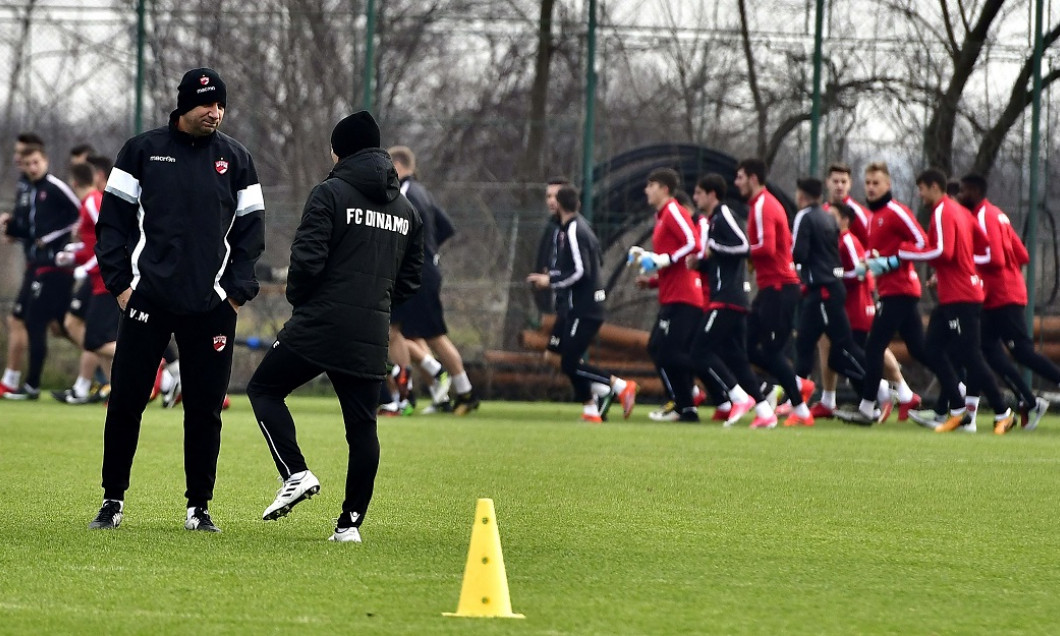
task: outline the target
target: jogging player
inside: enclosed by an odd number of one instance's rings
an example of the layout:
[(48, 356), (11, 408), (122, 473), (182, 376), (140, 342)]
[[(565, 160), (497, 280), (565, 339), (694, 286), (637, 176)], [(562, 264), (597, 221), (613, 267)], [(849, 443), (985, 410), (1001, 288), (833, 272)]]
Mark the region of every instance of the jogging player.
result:
[[(839, 229), (834, 217), (821, 207), (822, 184), (817, 178), (809, 177), (797, 180), (796, 201), (800, 209), (794, 220), (792, 254), (806, 293), (801, 302), (796, 343), (796, 373), (803, 383), (807, 382), (813, 366), (818, 341), (823, 334), (827, 334), (830, 342), (828, 366), (850, 380), (856, 389), (860, 389), (864, 378), (864, 355), (862, 349), (853, 340), (850, 323), (846, 313), (846, 289), (842, 282), (843, 271), (839, 251)], [(804, 423), (796, 419), (791, 424)], [(813, 424), (812, 415), (808, 423)]]
[(748, 200), (749, 210), (747, 232), (750, 243), (750, 260), (755, 272), (758, 291), (752, 303), (749, 321), (749, 357), (751, 362), (771, 374), (782, 386), (794, 408), (785, 425), (812, 425), (813, 419), (806, 404), (814, 390), (814, 383), (808, 380), (800, 383), (784, 351), (790, 338), (800, 296), (800, 282), (792, 257), (792, 238), (785, 209), (765, 185), (767, 170), (765, 163), (756, 157), (739, 161), (735, 182), (741, 196)]
[(916, 182), (922, 199), (931, 209), (929, 236), (925, 245), (905, 244), (895, 256), (875, 260), (874, 268), (881, 272), (898, 266), (903, 261), (921, 261), (930, 263), (934, 267), (938, 281), (938, 304), (931, 314), (925, 342), (929, 364), (939, 381), (941, 393), (935, 409), (938, 432), (949, 432), (975, 421), (968, 412), (953, 365), (961, 366), (967, 374), (969, 386), (982, 389), (995, 413), (995, 432), (1004, 433), (1012, 427), (1013, 417), (982, 356), (980, 315), (984, 294), (982, 281), (977, 272), (974, 257), (977, 249), (985, 249), (986, 237), (969, 212), (946, 195), (947, 177), (938, 169), (929, 169), (919, 175)]
[(976, 263), (985, 288), (981, 325), (982, 350), (989, 366), (1000, 375), (1019, 398), (1019, 409), (1024, 429), (1033, 430), (1048, 410), (1049, 402), (1033, 393), (1005, 351), (1006, 347), (1015, 360), (1055, 386), (1060, 386), (1060, 367), (1036, 351), (1026, 325), (1027, 286), (1021, 268), (1029, 263), (1028, 253), (1006, 214), (987, 199), (987, 180), (978, 174), (968, 174), (960, 179), (959, 200), (974, 216), (987, 238), (987, 247), (976, 254)]
[(652, 239), (654, 253), (637, 246), (630, 247), (627, 263), (639, 263), (641, 274), (635, 281), (640, 288), (658, 288), (659, 312), (649, 338), (648, 351), (659, 374), (665, 391), (674, 398), (675, 410), (658, 416), (668, 421), (699, 422), (699, 417), (693, 401), (694, 368), (690, 353), (691, 342), (702, 315), (701, 281), (698, 273), (690, 270), (684, 264), (685, 257), (699, 248), (698, 232), (689, 212), (674, 199), (679, 183), (679, 176), (672, 168), (658, 168), (649, 173), (645, 190), (648, 203), (656, 213)]
[(598, 239), (585, 219), (578, 213), (579, 201), (578, 191), (570, 185), (562, 186), (556, 194), (561, 230), (556, 234), (549, 274), (531, 273), (526, 280), (536, 289), (554, 289), (556, 320), (548, 345), (549, 350), (561, 356), (561, 369), (570, 379), (577, 400), (583, 404), (582, 420), (597, 423), (604, 421), (597, 400), (609, 402), (616, 398), (621, 402), (624, 417), (628, 419), (634, 407), (638, 384), (605, 372), (585, 362), (585, 353), (603, 323), (606, 294), (600, 283), (599, 272), (602, 260)]

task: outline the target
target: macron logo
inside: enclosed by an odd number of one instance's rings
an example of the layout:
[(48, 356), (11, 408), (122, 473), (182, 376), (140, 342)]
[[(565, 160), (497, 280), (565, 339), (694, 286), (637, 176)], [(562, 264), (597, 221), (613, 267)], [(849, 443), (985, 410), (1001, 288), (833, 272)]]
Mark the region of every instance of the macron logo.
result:
[(216, 87), (211, 85), (212, 86), (206, 86), (196, 90), (196, 94), (200, 94), (216, 90)]
[(174, 163), (177, 162), (175, 158), (171, 156), (154, 155), (149, 157), (149, 161), (154, 161)]

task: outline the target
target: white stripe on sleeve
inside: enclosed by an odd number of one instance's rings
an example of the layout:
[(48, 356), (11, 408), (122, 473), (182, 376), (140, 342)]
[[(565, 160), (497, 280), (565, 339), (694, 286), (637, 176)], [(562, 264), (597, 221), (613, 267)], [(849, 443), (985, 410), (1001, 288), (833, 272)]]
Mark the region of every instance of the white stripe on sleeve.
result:
[(918, 228), (915, 222), (903, 208), (892, 201), (888, 203), (888, 208), (894, 212), (906, 225), (913, 237), (915, 243), (918, 248), (923, 248), (926, 244), (926, 238)]
[(730, 209), (726, 205), (721, 205), (720, 210), (723, 220), (729, 225), (733, 235), (739, 239), (740, 243), (737, 245), (726, 245), (717, 243), (712, 237), (710, 240), (710, 248), (714, 251), (729, 254), (746, 254), (750, 248), (746, 235), (736, 221)]
[(978, 265), (987, 265), (991, 263), (992, 259), (992, 255), (989, 243), (989, 234), (986, 225), (986, 208), (983, 204), (978, 213), (978, 222), (983, 232), (988, 238), (986, 249), (984, 254), (973, 254), (974, 263)]
[(141, 186), (138, 180), (129, 173), (124, 171), (119, 168), (113, 168), (105, 189), (105, 191), (115, 195), (129, 203), (137, 204), (141, 193)]
[(265, 208), (261, 184), (255, 183), (242, 190), (237, 193), (237, 203), (236, 216), (243, 216), (258, 211), (264, 210)]
[(556, 282), (550, 286), (554, 289), (561, 289), (571, 287), (584, 276), (584, 267), (577, 238), (577, 220), (570, 222), (567, 232), (569, 249), (571, 250), (574, 266), (574, 270), (572, 274), (565, 279)]
[(685, 244), (673, 253), (669, 255), (672, 263), (676, 263), (697, 248), (695, 237), (691, 227), (684, 219), (676, 202), (671, 201), (667, 208), (669, 212), (676, 222), (684, 235), (686, 240)]
[(46, 178), (51, 183), (59, 189), (76, 207), (80, 207), (81, 202), (71, 188), (64, 182), (60, 179), (49, 173)]
[[(851, 234), (845, 234), (843, 237), (842, 242), (849, 254), (851, 262), (853, 263), (855, 268), (859, 262), (859, 258), (856, 250), (854, 246)], [(857, 278), (856, 269), (852, 269), (850, 270), (844, 270), (843, 278), (849, 279), (853, 279)]]
[(942, 219), (943, 205), (940, 201), (933, 213), (933, 221), (935, 225), (937, 245), (933, 249), (923, 252), (910, 252), (903, 250), (899, 250), (898, 257), (904, 260), (931, 261), (939, 258), (944, 250), (944, 240), (942, 224)]
[(799, 230), (802, 219), (808, 214), (811, 208), (807, 207), (802, 209), (797, 213), (793, 223), (792, 232), (793, 241), (791, 250), (793, 254), (798, 240)]
[(763, 219), (764, 197), (759, 197), (754, 206), (753, 212), (756, 228), (756, 242), (750, 246), (750, 250), (753, 251), (764, 247), (764, 223)]

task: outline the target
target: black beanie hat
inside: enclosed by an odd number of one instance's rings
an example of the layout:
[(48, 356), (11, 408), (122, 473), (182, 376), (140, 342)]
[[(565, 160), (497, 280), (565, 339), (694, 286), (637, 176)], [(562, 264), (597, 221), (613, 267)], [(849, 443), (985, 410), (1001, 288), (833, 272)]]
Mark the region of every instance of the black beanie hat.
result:
[(204, 67), (190, 70), (184, 74), (178, 87), (177, 115), (181, 115), (198, 106), (216, 103), (227, 105), (226, 84), (213, 69)]
[(380, 147), (380, 131), (377, 123), (368, 111), (359, 111), (343, 119), (334, 127), (331, 138), (332, 149), (340, 159), (367, 148)]

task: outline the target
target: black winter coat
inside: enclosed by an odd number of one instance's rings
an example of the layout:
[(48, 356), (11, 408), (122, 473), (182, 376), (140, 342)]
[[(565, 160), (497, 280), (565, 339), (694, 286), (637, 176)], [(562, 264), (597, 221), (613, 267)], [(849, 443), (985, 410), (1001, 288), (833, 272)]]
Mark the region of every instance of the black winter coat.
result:
[(423, 223), (418, 213), (400, 191), (396, 172), (388, 154), (380, 148), (370, 148), (341, 159), (326, 180), (312, 189), (292, 244), (286, 296), (294, 309), (277, 338), (301, 357), (322, 367), (366, 379), (385, 379), (391, 307), (410, 297), (419, 288), (423, 261)]

